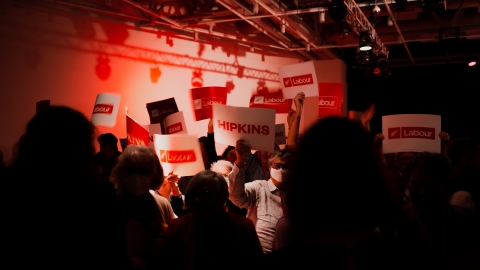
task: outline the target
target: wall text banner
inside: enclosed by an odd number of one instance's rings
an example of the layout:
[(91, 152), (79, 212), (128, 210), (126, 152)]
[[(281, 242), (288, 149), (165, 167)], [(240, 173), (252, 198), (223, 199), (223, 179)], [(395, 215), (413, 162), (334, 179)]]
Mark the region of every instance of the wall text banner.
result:
[(138, 122), (131, 117), (128, 113), (128, 107), (125, 107), (126, 120), (127, 140), (127, 145), (143, 145), (148, 146), (149, 144), (149, 134), (148, 125), (145, 125)]
[(308, 61), (300, 63), (286, 66), (279, 67), (278, 69), (279, 71), (280, 83), (282, 87), (283, 97), (286, 98), (293, 99), (298, 92), (304, 92), (306, 97), (318, 96), (318, 83), (315, 66), (313, 61)]
[(197, 138), (198, 137), (184, 134), (179, 134), (165, 135), (155, 134), (154, 139), (155, 151), (159, 158), (163, 168), (164, 172), (170, 172), (172, 171), (180, 176), (191, 176), (205, 169), (199, 143)]
[(195, 120), (198, 121), (212, 118), (212, 104), (221, 104), (226, 105), (227, 101), (227, 88), (218, 86), (211, 86), (209, 87), (205, 87), (195, 88), (191, 89), (191, 96), (193, 109), (195, 116)]
[(292, 106), (293, 99), (289, 99), (283, 98), (283, 95), (279, 94), (271, 94), (269, 95), (255, 95), (251, 97), (250, 102), (250, 108), (258, 108), (275, 109), (277, 114), (288, 114)]
[(94, 107), (92, 114), (91, 122), (95, 125), (99, 125), (104, 126), (111, 127), (115, 126), (119, 108), (120, 102), (120, 95), (116, 94), (108, 93), (101, 93), (97, 95)]
[(330, 116), (343, 116), (343, 88), (342, 83), (319, 82), (318, 85), (319, 96), (318, 109), (318, 117), (323, 118)]
[(165, 118), (164, 123), (166, 134), (184, 134), (182, 133), (188, 134), (186, 124), (184, 118), (183, 111), (181, 111), (170, 115)]
[(408, 152), (428, 152), (441, 153), (441, 141), (438, 136), (441, 131), (441, 116), (437, 115), (419, 114), (403, 114), (399, 115), (390, 115), (382, 117), (382, 133), (385, 138), (383, 141), (383, 153)]
[(286, 144), (286, 136), (287, 134), (285, 132), (285, 124), (281, 123), (283, 124), (276, 124), (275, 127), (275, 143), (278, 145)]
[(237, 107), (218, 104), (213, 104), (213, 118), (215, 138), (216, 142), (217, 142), (229, 145), (236, 145), (236, 140), (246, 140), (252, 149), (264, 151), (273, 151), (275, 139), (275, 110), (271, 109)]

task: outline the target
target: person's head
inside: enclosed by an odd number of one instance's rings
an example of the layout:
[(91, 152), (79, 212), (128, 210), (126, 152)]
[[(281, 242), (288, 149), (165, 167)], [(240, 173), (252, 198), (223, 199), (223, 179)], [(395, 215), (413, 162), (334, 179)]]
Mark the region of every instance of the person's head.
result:
[(129, 145), (119, 157), (118, 164), (113, 168), (112, 177), (118, 189), (131, 195), (139, 197), (148, 194), (150, 189), (155, 190), (159, 189), (164, 180), (164, 174), (163, 169), (154, 150), (149, 147), (141, 145)]
[(410, 160), (405, 169), (405, 179), (407, 182), (407, 193), (415, 208), (423, 213), (433, 213), (444, 208), (448, 204), (448, 200), (454, 191), (453, 187), (454, 181), (453, 169), (450, 162), (447, 157), (441, 154), (425, 152), (419, 154)]
[(227, 146), (222, 154), (222, 159), (227, 160), (233, 164), (236, 160), (236, 156), (235, 147), (233, 146)]
[(405, 170), (406, 166), (412, 158), (413, 158), (420, 153), (418, 152), (401, 152), (397, 153), (397, 160), (398, 158), (397, 164), (399, 172), (403, 175), (405, 174)]
[(218, 161), (211, 164), (210, 170), (220, 174), (221, 175), (228, 181), (228, 176), (232, 170), (233, 169), (233, 165), (230, 161), (226, 160), (218, 160)]
[(196, 174), (189, 182), (185, 194), (185, 208), (191, 211), (193, 215), (202, 218), (206, 218), (211, 217), (225, 210), (225, 206), (229, 196), (227, 183), (222, 175), (210, 170), (205, 170)]
[(286, 176), (289, 171), (288, 169), (292, 162), (292, 158), (290, 150), (287, 148), (282, 150), (275, 150), (271, 155), (269, 159), (270, 173), (271, 179), (274, 185), (281, 190), (283, 190), (283, 183), (285, 180)]
[(99, 144), (101, 153), (107, 156), (111, 156), (118, 152), (118, 144), (117, 146), (118, 141), (117, 137), (114, 134), (110, 133), (104, 133), (100, 135), (99, 135), (97, 139), (97, 141)]
[[(374, 151), (367, 133), (359, 121), (336, 117), (326, 117), (317, 122), (307, 130), (294, 155), (285, 184), (287, 206), (293, 226), (305, 231), (330, 229), (341, 230), (350, 230), (378, 225), (387, 221), (387, 217), (394, 205), (385, 187), (384, 176), (380, 168), (379, 156)], [(312, 213), (321, 213), (322, 223), (313, 223), (308, 217)]]

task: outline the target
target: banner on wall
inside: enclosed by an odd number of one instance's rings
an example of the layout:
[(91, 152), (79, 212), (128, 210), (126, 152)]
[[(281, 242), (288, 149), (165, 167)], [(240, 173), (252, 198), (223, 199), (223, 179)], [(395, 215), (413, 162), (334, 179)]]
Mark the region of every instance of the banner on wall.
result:
[(160, 123), (162, 131), (162, 133), (166, 133), (163, 126), (163, 122), (166, 117), (171, 114), (175, 113), (179, 111), (174, 97), (154, 102), (148, 103), (146, 105), (150, 120), (150, 124), (155, 124)]
[(283, 97), (293, 99), (298, 92), (304, 92), (306, 97), (318, 96), (318, 83), (315, 66), (313, 61), (309, 61), (286, 66), (282, 66), (278, 68), (279, 71), (280, 83), (282, 87)]
[(154, 138), (155, 151), (159, 158), (165, 172), (170, 172), (172, 171), (180, 176), (191, 176), (205, 169), (199, 142), (197, 137), (185, 134), (161, 135), (155, 133)]
[(250, 108), (258, 108), (275, 109), (276, 113), (278, 114), (289, 113), (290, 110), (292, 105), (293, 100), (289, 99), (283, 98), (283, 95), (279, 94), (271, 94), (267, 95), (253, 95), (250, 100)]
[(342, 83), (319, 82), (318, 85), (318, 117), (323, 118), (330, 116), (343, 116), (343, 88)]
[(441, 131), (441, 116), (437, 115), (419, 114), (402, 114), (400, 115), (391, 115), (382, 117), (382, 133), (385, 138), (383, 141), (383, 153), (409, 152), (428, 152), (441, 153), (441, 141), (438, 135)]
[(145, 125), (138, 122), (131, 117), (128, 113), (128, 107), (125, 107), (126, 120), (127, 138), (127, 145), (143, 145), (148, 146), (149, 144), (149, 134), (148, 125)]
[(276, 124), (275, 127), (275, 143), (278, 145), (286, 144), (286, 139), (285, 124)]
[(257, 108), (250, 108), (229, 106), (220, 104), (213, 104), (213, 121), (215, 137), (215, 141), (221, 143), (228, 145), (236, 145), (236, 140), (246, 140), (252, 149), (263, 151), (274, 151), (275, 135), (275, 110), (271, 109)]
[(227, 88), (218, 86), (211, 86), (209, 87), (205, 87), (195, 88), (191, 89), (191, 97), (193, 109), (195, 116), (195, 121), (198, 121), (206, 119), (212, 118), (212, 104), (221, 104), (226, 105), (227, 99)]
[(108, 93), (101, 93), (97, 95), (94, 107), (92, 114), (91, 121), (94, 125), (100, 125), (104, 126), (111, 127), (115, 126), (119, 108), (120, 100), (120, 95), (116, 94)]

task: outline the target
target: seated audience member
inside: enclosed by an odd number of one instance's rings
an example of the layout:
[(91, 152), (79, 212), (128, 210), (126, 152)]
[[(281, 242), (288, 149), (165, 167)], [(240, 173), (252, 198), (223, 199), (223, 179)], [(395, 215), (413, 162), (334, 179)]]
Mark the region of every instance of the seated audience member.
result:
[(128, 255), (135, 267), (151, 269), (155, 267), (147, 258), (159, 237), (166, 227), (167, 222), (175, 217), (169, 201), (163, 197), (154, 193), (153, 190), (157, 190), (161, 185), (164, 180), (163, 169), (154, 150), (146, 146), (140, 145), (129, 145), (125, 149), (112, 173), (112, 177), (117, 187), (119, 196), (122, 202), (124, 211), (124, 220)]
[[(273, 269), (277, 267), (283, 268), (290, 267), (301, 268), (313, 265), (318, 268), (331, 269), (412, 269), (411, 261), (405, 256), (401, 247), (394, 245), (393, 229), (397, 220), (401, 219), (401, 209), (394, 204), (385, 186), (384, 173), (381, 169), (381, 162), (371, 139), (360, 122), (338, 117), (322, 118), (306, 131), (294, 155), (292, 164), (284, 183), (286, 204), (289, 214), (279, 220), (276, 228), (273, 252), (265, 257), (264, 265)], [(418, 265), (427, 266), (418, 261)]]
[(4, 191), (2, 209), (2, 239), (4, 264), (16, 269), (124, 269), (126, 265), (126, 251), (124, 243), (125, 236), (121, 222), (121, 208), (111, 183), (101, 184), (95, 181), (93, 167), (95, 129), (91, 122), (80, 112), (65, 106), (50, 106), (38, 112), (28, 123), (25, 133), (19, 142), (15, 160), (7, 169), (4, 181)]
[(185, 204), (190, 213), (168, 222), (168, 229), (157, 243), (155, 258), (161, 261), (162, 269), (247, 269), (253, 265), (262, 254), (261, 247), (252, 222), (248, 219), (225, 211), (226, 204), (228, 197), (228, 190), (227, 183), (222, 175), (209, 170), (205, 170), (195, 175), (190, 181), (185, 194)]
[(407, 183), (407, 204), (404, 208), (409, 221), (400, 230), (400, 239), (404, 240), (411, 249), (415, 249), (418, 253), (431, 254), (440, 258), (448, 259), (465, 254), (480, 247), (480, 224), (477, 215), (466, 209), (460, 210), (449, 202), (455, 191), (453, 169), (447, 157), (441, 154), (429, 153), (425, 152), (418, 155), (406, 165), (405, 176)]
[(112, 170), (118, 162), (118, 158), (121, 153), (118, 149), (118, 140), (116, 136), (111, 133), (105, 133), (98, 136), (97, 140), (99, 144), (100, 148), (99, 152), (95, 154), (94, 158), (96, 177), (99, 182), (110, 182), (110, 175)]

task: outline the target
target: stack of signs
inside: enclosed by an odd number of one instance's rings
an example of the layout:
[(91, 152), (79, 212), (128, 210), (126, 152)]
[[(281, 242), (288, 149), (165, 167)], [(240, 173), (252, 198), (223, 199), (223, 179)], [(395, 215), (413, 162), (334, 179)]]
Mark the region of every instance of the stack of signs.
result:
[(237, 107), (218, 104), (213, 104), (213, 123), (216, 142), (222, 143), (228, 145), (236, 145), (237, 140), (245, 140), (247, 144), (249, 144), (252, 149), (262, 151), (273, 151), (275, 143), (275, 133), (276, 129), (275, 124), (275, 110), (271, 109)]
[(192, 176), (205, 169), (199, 142), (196, 136), (181, 134), (165, 135), (155, 134), (154, 139), (155, 151), (159, 157), (160, 161), (165, 172), (174, 172), (180, 176)]
[[(154, 134), (163, 134), (167, 135), (174, 134), (186, 134), (188, 133), (186, 125), (182, 111), (168, 115), (163, 121), (163, 123), (150, 124), (147, 129), (148, 129), (150, 145), (154, 148), (153, 143), (154, 145)], [(165, 133), (162, 133), (161, 127), (164, 126)]]
[(212, 104), (221, 104), (226, 105), (227, 99), (227, 87), (212, 86), (210, 87), (205, 87), (195, 88), (191, 89), (191, 94), (192, 104), (195, 115), (195, 120), (198, 121), (212, 118)]
[(111, 127), (115, 126), (120, 102), (120, 95), (108, 93), (102, 93), (97, 95), (93, 111), (91, 120), (94, 125), (100, 125), (104, 126)]
[(284, 98), (281, 94), (270, 94), (268, 95), (255, 95), (251, 97), (250, 102), (250, 107), (253, 108), (260, 108), (275, 109), (276, 113), (279, 114), (289, 113), (290, 110), (292, 105), (292, 99), (288, 99)]
[(150, 118), (150, 124), (155, 124), (159, 123), (161, 128), (162, 134), (166, 134), (163, 124), (164, 119), (169, 115), (174, 113), (179, 112), (177, 105), (174, 98), (171, 98), (167, 99), (145, 104)]
[(148, 146), (149, 144), (149, 136), (148, 125), (145, 125), (138, 122), (131, 117), (128, 113), (128, 107), (125, 107), (126, 120), (127, 138), (127, 145), (143, 145)]
[(409, 152), (428, 152), (441, 153), (441, 141), (438, 135), (441, 131), (441, 116), (437, 115), (417, 114), (403, 114), (401, 115), (391, 115), (382, 117), (382, 132), (385, 138), (383, 141), (383, 152), (386, 153)]

